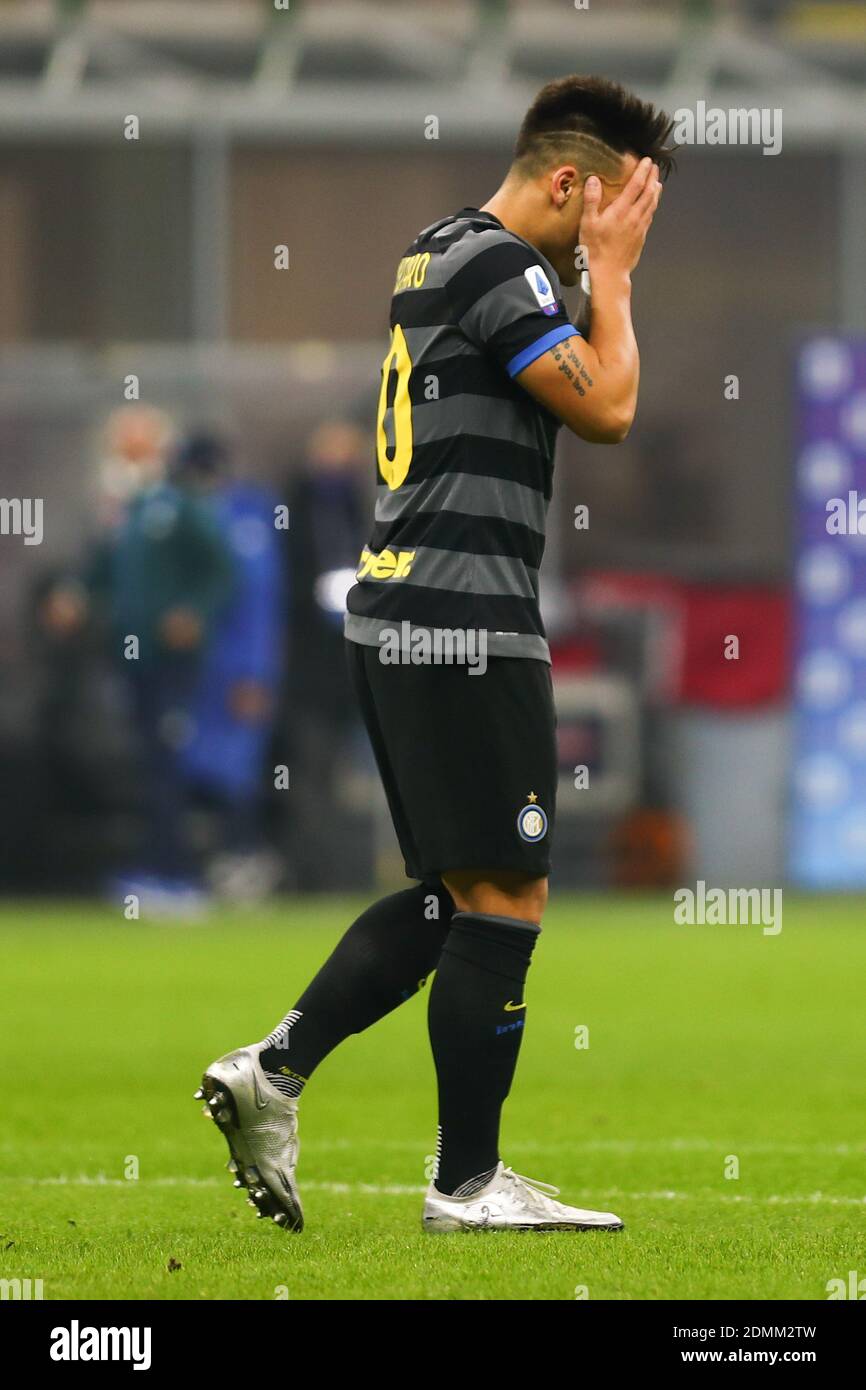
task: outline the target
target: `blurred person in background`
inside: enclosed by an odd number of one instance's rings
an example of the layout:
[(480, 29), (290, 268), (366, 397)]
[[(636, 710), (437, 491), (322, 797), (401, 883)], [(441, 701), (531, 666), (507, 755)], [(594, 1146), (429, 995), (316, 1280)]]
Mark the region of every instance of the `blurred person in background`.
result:
[(219, 896), (242, 901), (268, 896), (282, 876), (280, 860), (266, 842), (263, 820), (267, 752), (272, 738), (278, 690), (282, 674), (286, 592), (275, 526), (275, 498), (258, 484), (233, 478), (231, 453), (227, 442), (215, 433), (200, 430), (183, 439), (176, 453), (172, 477), (181, 487), (208, 507), (234, 563), (235, 585), (231, 600), (217, 613), (190, 704), (191, 736), (179, 754), (187, 775), (216, 801), (221, 817), (219, 847), (207, 870), (210, 883)]
[(289, 484), (290, 527), (287, 533), (289, 585), (292, 597), (285, 721), (290, 730), (293, 801), (304, 808), (294, 847), (300, 888), (328, 887), (332, 882), (332, 823), (339, 752), (357, 721), (347, 674), (343, 633), (346, 594), (354, 581), (358, 548), (363, 528), (365, 498), (361, 470), (366, 468), (370, 450), (368, 434), (351, 420), (335, 418), (321, 422), (308, 438), (303, 464)]
[(116, 721), (111, 718), (117, 703), (105, 680), (102, 639), (94, 624), (83, 624), (82, 590), (69, 580), (67, 567), (56, 561), (40, 571), (26, 594), (25, 624), (35, 677), (32, 691), (33, 739), (18, 746), (28, 772), (22, 772), (22, 795), (8, 808), (4, 840), (15, 846), (11, 861), (26, 883), (60, 883), (82, 893), (89, 892), (104, 866), (108, 841), (124, 832), (118, 797)]
[(105, 620), (109, 650), (126, 682), (140, 755), (140, 782), (144, 829), (140, 864), (115, 878), (112, 892), (137, 895), (145, 913), (198, 911), (203, 903), (190, 845), (187, 821), (189, 788), (180, 753), (191, 732), (189, 708), (216, 616), (229, 600), (234, 583), (231, 553), (207, 507), (166, 477), (174, 433), (169, 416), (149, 406), (129, 405), (113, 413), (106, 426), (107, 457), (102, 465), (100, 518), (103, 526), (78, 583), (59, 584), (44, 605), (46, 622), (56, 633), (81, 630), (92, 611)]

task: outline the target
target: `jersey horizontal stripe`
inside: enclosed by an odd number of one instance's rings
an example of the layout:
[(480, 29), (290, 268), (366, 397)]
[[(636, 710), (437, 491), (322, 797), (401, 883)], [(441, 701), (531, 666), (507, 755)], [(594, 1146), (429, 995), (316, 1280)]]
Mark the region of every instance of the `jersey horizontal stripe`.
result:
[(536, 491), (545, 498), (550, 497), (551, 471), (535, 447), (510, 444), (506, 450), (501, 441), (479, 436), (461, 435), (419, 446), (413, 453), (410, 477), (413, 482), (440, 476), (445, 473), (459, 473), (517, 482)]
[[(488, 359), (483, 358), (474, 348), (471, 353), (451, 352), (448, 343), (443, 343), (439, 348), (445, 355), (431, 357), (426, 361), (423, 374), (413, 373), (408, 384), (412, 405), (429, 403), (433, 395), (439, 400), (468, 393), (478, 396), (488, 396), (496, 400), (503, 400), (501, 370)], [(525, 409), (526, 390), (514, 383), (511, 396), (521, 409)], [(409, 349), (412, 356), (412, 346), (410, 342)]]
[(545, 634), (538, 613), (537, 605), (528, 599), (511, 596), (475, 595), (470, 609), (467, 613), (464, 596), (453, 591), (418, 588), (411, 595), (411, 615), (407, 603), (407, 591), (394, 587), (383, 589), (380, 602), (374, 604), (365, 586), (360, 586), (363, 590), (357, 609), (357, 616), (387, 618), (394, 621), (406, 620), (424, 626), (460, 628), (508, 633), (531, 633), (543, 638)]
[(458, 319), (458, 325), (467, 331), (467, 336), (474, 340), (480, 336), (488, 350), (499, 334), (520, 324), (529, 316), (535, 319), (538, 306), (527, 301), (527, 284), (525, 276), (521, 275), (491, 289), (477, 299), (468, 313)]
[[(440, 323), (426, 324), (401, 324), (412, 363), (422, 362), (425, 377), (429, 370), (435, 371), (434, 363), (445, 359), (450, 361), (456, 358), (473, 360), (475, 370), (488, 376), (491, 380), (495, 380), (494, 363), (482, 354), (474, 343), (470, 342), (456, 324)], [(441, 299), (436, 318), (442, 314)]]
[(543, 555), (545, 537), (523, 525), (503, 518), (465, 514), (454, 511), (431, 511), (420, 511), (396, 521), (374, 523), (369, 549), (377, 554), (386, 548), (393, 550), (398, 549), (424, 547), (486, 555), (502, 556), (521, 561), (536, 571)]
[(492, 516), (519, 523), (544, 535), (546, 516), (546, 500), (534, 489), (511, 480), (460, 472), (442, 474), (422, 484), (406, 485), (394, 492), (381, 483), (377, 490), (375, 521), (386, 523), (405, 516), (432, 511), (453, 511), (472, 516)]
[(566, 313), (556, 272), (539, 250), (508, 230), (491, 213), (465, 209), (426, 228), (409, 247), (398, 268), (390, 318), (393, 339), (384, 363), (377, 422), (377, 485), (375, 519), (347, 604), (346, 634), (351, 640), (376, 642), (380, 622), (393, 620), (427, 628), (485, 628), (510, 654), (549, 659), (538, 602), (538, 570), (541, 565), (558, 421), (512, 378), (553, 345), (578, 332)]
[[(532, 412), (525, 410), (519, 401), (464, 392), (460, 395), (413, 405), (412, 416), (413, 445), (417, 447), (434, 441), (445, 440), (465, 434), (493, 439), (531, 448), (537, 443), (537, 423)], [(393, 428), (392, 408), (388, 407), (382, 420), (387, 435)]]
[(447, 322), (443, 320), (443, 288), (432, 289), (406, 290), (394, 296), (392, 309), (397, 321), (408, 331), (423, 328), (441, 328), (447, 326)]
[[(420, 632), (431, 635), (454, 632), (453, 628), (424, 626), (417, 623), (408, 623), (408, 643), (404, 643), (402, 623), (395, 619), (383, 618), (369, 618), (349, 613), (346, 620), (346, 636), (351, 640), (364, 645), (382, 646), (386, 640), (390, 642), (397, 627), (402, 649), (412, 652), (413, 636)], [(515, 657), (549, 661), (549, 651), (546, 639), (539, 634), (525, 633), (497, 633), (484, 626), (486, 637), (486, 651), (489, 656)]]
[[(508, 234), (503, 238), (495, 228), (490, 228), (471, 237), (464, 237), (445, 263), (447, 267), (443, 279), (458, 321), (476, 304), (488, 294), (498, 294), (502, 287), (523, 280), (527, 262), (524, 252), (524, 243)], [(535, 252), (535, 260), (540, 263), (540, 253)]]
[[(371, 578), (366, 581), (368, 586), (376, 584), (384, 588), (395, 587), (403, 588), (416, 586), (447, 589), (460, 593), (495, 595), (512, 595), (530, 598), (537, 593), (537, 571), (516, 557), (496, 553), (492, 554), (472, 553), (415, 545), (411, 565), (399, 581)], [(391, 545), (389, 549), (393, 551), (398, 547)]]

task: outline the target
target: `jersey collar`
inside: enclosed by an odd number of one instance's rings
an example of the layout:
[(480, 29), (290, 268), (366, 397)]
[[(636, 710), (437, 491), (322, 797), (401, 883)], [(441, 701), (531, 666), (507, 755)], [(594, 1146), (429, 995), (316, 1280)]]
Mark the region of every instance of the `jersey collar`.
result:
[(476, 207), (468, 206), (463, 208), (456, 214), (456, 218), (462, 218), (470, 215), (474, 220), (483, 219), (489, 220), (493, 224), (504, 229), (504, 224), (493, 214)]

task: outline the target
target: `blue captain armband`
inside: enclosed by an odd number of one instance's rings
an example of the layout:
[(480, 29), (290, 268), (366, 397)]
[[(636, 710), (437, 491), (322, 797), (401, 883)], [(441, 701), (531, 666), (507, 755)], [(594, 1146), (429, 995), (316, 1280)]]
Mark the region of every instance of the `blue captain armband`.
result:
[(557, 326), (515, 355), (506, 365), (506, 370), (509, 376), (513, 378), (534, 361), (558, 343), (571, 336), (582, 336), (577, 328), (569, 323)]

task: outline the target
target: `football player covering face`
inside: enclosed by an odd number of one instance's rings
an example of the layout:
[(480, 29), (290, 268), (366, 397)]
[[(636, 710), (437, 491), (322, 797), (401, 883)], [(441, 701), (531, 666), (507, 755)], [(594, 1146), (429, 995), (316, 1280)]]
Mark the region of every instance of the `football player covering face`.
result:
[[(615, 444), (628, 434), (637, 404), (639, 361), (630, 308), (631, 284), (670, 164), (671, 119), (610, 81), (576, 76), (548, 84), (525, 116), (508, 175), (486, 204), (441, 217), (418, 234), (399, 262), (391, 305), (391, 341), (383, 366), (377, 419), (376, 516), (347, 600), (346, 631), (350, 668), (409, 877), (416, 885), (376, 902), (355, 921), (294, 1006), (268, 1037), (210, 1064), (199, 1093), (229, 1143), (231, 1168), (252, 1205), (287, 1229), (299, 1230), (303, 1221), (296, 1179), (298, 1103), (311, 1073), (331, 1050), (399, 1006), (435, 972), (429, 998), (429, 1035), (437, 1074), (439, 1127), (435, 1164), (422, 1215), (430, 1233), (486, 1229), (615, 1230), (623, 1223), (614, 1213), (580, 1209), (555, 1200), (558, 1191), (515, 1174), (499, 1158), (499, 1118), (515, 1072), (526, 1016), (524, 985), (547, 899), (558, 768), (550, 658), (537, 595), (557, 431), (561, 424), (592, 443)], [(461, 636), (483, 663), (415, 661), (437, 638)], [(588, 324), (574, 325), (560, 296), (560, 286), (577, 284), (585, 267), (592, 283)]]

